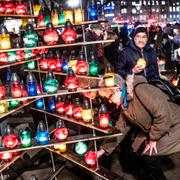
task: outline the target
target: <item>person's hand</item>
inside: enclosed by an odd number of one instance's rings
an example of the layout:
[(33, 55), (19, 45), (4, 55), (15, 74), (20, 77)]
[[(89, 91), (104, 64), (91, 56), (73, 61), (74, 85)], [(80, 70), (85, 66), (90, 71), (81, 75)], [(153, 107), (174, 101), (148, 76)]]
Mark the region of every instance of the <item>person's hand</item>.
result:
[(143, 153), (144, 154), (149, 151), (149, 155), (151, 156), (153, 152), (153, 149), (157, 155), (157, 149), (156, 145), (157, 141), (152, 141), (151, 139), (147, 145), (146, 145), (144, 150)]
[(143, 71), (145, 67), (143, 66), (135, 65), (135, 67), (133, 69), (133, 73), (137, 74)]
[(99, 158), (104, 155), (102, 154), (105, 154), (105, 151), (102, 149), (101, 149), (97, 151), (97, 158)]

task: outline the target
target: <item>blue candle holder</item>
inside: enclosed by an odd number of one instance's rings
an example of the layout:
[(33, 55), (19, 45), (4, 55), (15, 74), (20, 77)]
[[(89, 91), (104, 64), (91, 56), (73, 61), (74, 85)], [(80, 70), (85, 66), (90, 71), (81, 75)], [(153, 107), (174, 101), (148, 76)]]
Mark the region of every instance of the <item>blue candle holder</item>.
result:
[(27, 85), (27, 91), (29, 96), (36, 96), (37, 94), (37, 83), (35, 82), (28, 82)]
[(44, 101), (41, 97), (41, 99), (36, 100), (35, 104), (36, 102), (36, 108), (41, 109), (45, 108), (44, 107)]
[(92, 21), (98, 20), (98, 14), (97, 7), (95, 6), (89, 6), (88, 11), (89, 20)]
[(43, 145), (47, 144), (50, 138), (49, 137), (49, 133), (45, 130), (41, 131), (36, 133), (36, 140), (38, 144)]
[(63, 60), (62, 65), (62, 71), (63, 73), (67, 73), (68, 69), (68, 61), (67, 60)]
[(56, 107), (55, 104), (55, 102), (51, 97), (48, 101), (48, 109), (52, 112), (54, 112)]

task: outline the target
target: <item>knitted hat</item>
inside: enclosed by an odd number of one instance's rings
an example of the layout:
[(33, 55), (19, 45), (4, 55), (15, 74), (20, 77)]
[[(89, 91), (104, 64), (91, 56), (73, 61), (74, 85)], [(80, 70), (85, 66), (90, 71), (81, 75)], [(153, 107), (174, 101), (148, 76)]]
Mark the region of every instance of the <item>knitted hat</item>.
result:
[(137, 27), (134, 32), (134, 37), (135, 37), (137, 33), (141, 33), (142, 32), (146, 34), (148, 37), (148, 31), (146, 27), (138, 26)]

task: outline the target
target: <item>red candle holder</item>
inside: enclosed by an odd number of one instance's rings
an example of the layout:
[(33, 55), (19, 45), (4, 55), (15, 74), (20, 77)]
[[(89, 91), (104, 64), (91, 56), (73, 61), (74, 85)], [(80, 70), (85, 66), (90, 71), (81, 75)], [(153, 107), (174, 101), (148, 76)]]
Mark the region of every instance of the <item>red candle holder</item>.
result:
[(26, 14), (27, 10), (27, 6), (23, 3), (20, 1), (15, 7), (15, 13), (19, 15), (23, 15)]
[(88, 64), (85, 59), (84, 56), (83, 52), (81, 51), (79, 54), (79, 59), (76, 64), (76, 73), (80, 75), (86, 75), (88, 70)]
[(4, 3), (5, 13), (9, 13), (10, 14), (14, 13), (14, 9), (15, 9), (14, 3), (11, 2), (7, 2), (5, 5)]
[(54, 132), (54, 136), (57, 141), (61, 141), (65, 140), (68, 136), (68, 129), (66, 128), (63, 120), (59, 119), (56, 124), (56, 128)]
[(42, 58), (39, 63), (39, 65), (40, 69), (44, 70), (48, 70), (48, 58), (46, 58), (46, 54), (42, 54)]
[(38, 27), (40, 28), (45, 26), (44, 19), (44, 17), (41, 13), (38, 17)]
[(98, 114), (99, 125), (101, 128), (105, 128), (109, 127), (109, 114), (105, 105), (106, 104), (101, 104), (100, 108), (99, 109), (99, 116)]
[(62, 38), (66, 44), (75, 42), (77, 35), (76, 36), (76, 31), (74, 30), (72, 25), (70, 21), (68, 21), (70, 20), (66, 21), (65, 25), (65, 29), (62, 34)]
[(77, 120), (83, 119), (82, 118), (82, 106), (80, 101), (79, 98), (75, 98), (74, 106), (75, 104), (73, 112), (73, 117)]
[(20, 50), (16, 51), (16, 61), (19, 62), (23, 61), (25, 57), (25, 52), (23, 50)]
[(1, 52), (0, 55), (0, 65), (7, 65), (8, 63), (8, 59), (9, 57), (7, 53), (5, 52)]
[(53, 29), (53, 27), (52, 23), (48, 23), (47, 26), (47, 31), (46, 29), (43, 36), (44, 42), (48, 45), (56, 45), (59, 39), (59, 36), (56, 30)]
[(11, 94), (13, 98), (17, 98), (22, 96), (22, 91), (20, 83), (14, 83), (13, 85), (12, 83), (11, 90)]
[(0, 159), (1, 159), (5, 161), (10, 161), (12, 159), (13, 155), (13, 153), (11, 152), (3, 152), (5, 153), (0, 153)]
[(0, 2), (0, 13), (5, 13), (6, 9), (4, 5), (4, 2)]
[(77, 78), (74, 73), (74, 72), (71, 67), (69, 68), (68, 69), (68, 73), (66, 78), (65, 81), (64, 86), (65, 84), (65, 86), (68, 90), (68, 91), (72, 92), (73, 91), (77, 91), (77, 90), (79, 83)]
[(105, 128), (109, 127), (109, 114), (100, 114), (98, 118), (99, 118), (99, 125), (101, 128)]
[(87, 152), (84, 157), (84, 160), (87, 165), (92, 167), (93, 166), (96, 164), (97, 157), (95, 152), (91, 150)]
[(57, 96), (55, 104), (55, 109), (58, 114), (63, 114), (65, 111), (65, 104), (62, 99), (61, 96)]
[(6, 93), (6, 90), (4, 85), (0, 84), (0, 99), (3, 99)]
[(56, 67), (56, 60), (54, 59), (49, 59), (48, 64), (48, 69), (50, 70), (54, 70)]
[(68, 116), (73, 117), (74, 105), (75, 104), (65, 104), (65, 114)]

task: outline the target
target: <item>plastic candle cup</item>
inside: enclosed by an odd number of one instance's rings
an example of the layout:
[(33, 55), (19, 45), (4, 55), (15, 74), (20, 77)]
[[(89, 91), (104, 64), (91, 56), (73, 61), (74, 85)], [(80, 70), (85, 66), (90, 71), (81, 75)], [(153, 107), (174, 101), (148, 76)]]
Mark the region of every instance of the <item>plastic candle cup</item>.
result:
[(67, 76), (65, 80), (65, 83), (64, 84), (67, 89), (68, 89), (68, 91), (72, 92), (73, 91), (77, 91), (77, 90), (79, 83), (77, 77), (75, 75), (73, 70), (71, 69), (73, 68), (68, 68), (68, 71)]
[(90, 123), (92, 121), (93, 117), (93, 112), (91, 108), (90, 109), (89, 101), (86, 99), (85, 98), (83, 105), (82, 114), (82, 118), (85, 123)]
[(47, 131), (47, 130), (44, 123), (41, 121), (40, 121), (38, 125), (37, 130), (36, 137), (35, 137), (38, 144), (43, 145), (47, 144), (50, 139), (49, 134)]
[(100, 106), (98, 115), (99, 125), (101, 128), (105, 128), (109, 127), (109, 114), (105, 105), (106, 104), (101, 104)]
[(36, 100), (35, 105), (36, 103), (36, 108), (41, 109), (45, 108), (44, 107), (44, 101), (41, 97), (40, 99)]
[(11, 149), (17, 146), (18, 142), (18, 138), (17, 137), (14, 133), (10, 125), (7, 125), (5, 129), (5, 134), (3, 138), (3, 144), (6, 148), (10, 148)]
[(59, 114), (63, 114), (65, 111), (65, 104), (61, 96), (57, 96), (55, 103), (56, 108), (56, 112)]
[(25, 130), (24, 129), (21, 133), (21, 141), (22, 147), (27, 147), (31, 146), (31, 137), (29, 132)]
[(44, 33), (43, 35), (43, 39), (46, 44), (49, 45), (56, 45), (58, 43), (59, 37), (58, 33), (57, 32), (54, 28), (52, 23), (47, 23), (46, 29), (47, 28)]
[(11, 48), (10, 35), (7, 30), (5, 26), (1, 26), (0, 31), (0, 49), (10, 49)]
[(62, 38), (63, 40), (66, 44), (75, 42), (76, 38), (77, 37), (76, 32), (73, 28), (73, 26), (71, 22), (72, 21), (67, 20), (65, 24), (65, 28), (62, 34)]
[(113, 69), (109, 64), (106, 68), (105, 73), (105, 78), (106, 76), (105, 81), (105, 86), (107, 87), (111, 87), (115, 86), (115, 75)]
[(76, 64), (76, 73), (80, 75), (86, 75), (88, 70), (88, 64), (85, 59), (84, 56), (83, 52), (81, 51), (79, 54), (79, 58)]
[(75, 152), (80, 156), (84, 156), (84, 154), (88, 151), (88, 147), (86, 143), (84, 142), (77, 142), (75, 145)]
[(37, 96), (38, 95), (37, 92), (37, 82), (33, 73), (32, 72), (28, 72), (28, 74), (26, 80), (27, 91), (29, 96)]
[(65, 140), (68, 136), (68, 130), (65, 125), (63, 120), (59, 119), (56, 124), (56, 128), (54, 132), (54, 137), (57, 141), (61, 141)]
[(44, 83), (44, 87), (47, 93), (50, 94), (57, 93), (59, 84), (58, 82), (53, 75), (53, 72), (52, 71), (48, 71), (45, 82)]
[(92, 76), (98, 76), (99, 69), (95, 56), (93, 52), (92, 51), (90, 55), (89, 68), (89, 75)]

